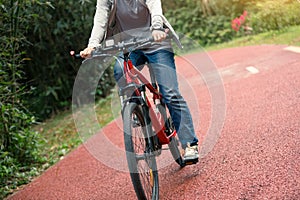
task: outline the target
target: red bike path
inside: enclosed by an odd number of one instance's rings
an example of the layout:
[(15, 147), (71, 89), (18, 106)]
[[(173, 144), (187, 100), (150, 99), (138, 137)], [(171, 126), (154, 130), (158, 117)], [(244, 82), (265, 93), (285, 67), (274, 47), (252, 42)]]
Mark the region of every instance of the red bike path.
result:
[[(187, 84), (183, 84), (182, 91), (188, 102), (196, 98), (198, 102), (190, 104), (193, 115), (198, 115), (195, 125), (197, 134), (200, 139), (200, 143), (204, 141), (207, 133), (217, 120), (221, 129), (212, 129), (220, 132), (211, 144), (211, 149), (201, 156), (199, 163), (180, 169), (175, 162), (159, 170), (160, 190), (160, 199), (165, 200), (189, 199), (214, 200), (250, 200), (273, 199), (296, 200), (300, 199), (300, 56), (299, 49), (282, 45), (259, 45), (207, 52), (213, 63), (207, 63), (200, 58), (206, 53), (194, 53), (177, 59), (179, 78), (186, 80)], [(74, 150), (58, 163), (19, 191), (7, 198), (11, 200), (16, 200), (95, 199), (125, 199), (136, 199), (128, 172), (118, 170), (118, 165), (124, 161), (124, 154), (107, 151), (102, 153), (113, 159), (110, 163), (115, 167), (110, 166), (100, 161), (92, 153), (87, 143)], [(123, 148), (122, 133), (118, 125), (118, 119), (103, 128), (104, 135), (117, 146)], [(218, 71), (217, 75), (212, 68), (202, 71), (200, 75), (196, 70), (189, 70), (185, 66), (193, 63), (203, 67), (207, 64), (216, 66)], [(214, 109), (221, 114), (219, 119), (214, 119)], [(213, 82), (218, 76), (222, 77), (221, 82)], [(91, 142), (97, 146), (97, 136)], [(214, 88), (219, 89), (220, 94), (216, 94)], [(219, 102), (218, 96), (225, 99)]]

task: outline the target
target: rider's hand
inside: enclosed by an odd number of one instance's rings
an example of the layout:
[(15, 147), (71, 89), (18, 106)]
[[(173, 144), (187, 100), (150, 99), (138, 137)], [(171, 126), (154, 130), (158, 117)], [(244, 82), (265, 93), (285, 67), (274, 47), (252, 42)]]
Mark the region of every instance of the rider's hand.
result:
[(81, 50), (80, 55), (82, 58), (87, 58), (91, 57), (91, 54), (94, 49), (94, 47), (89, 47), (85, 48), (82, 52)]
[(164, 40), (165, 39), (166, 39), (168, 31), (169, 31), (169, 29), (165, 29), (165, 31), (159, 30), (153, 30), (152, 32), (152, 36), (155, 42), (160, 42)]

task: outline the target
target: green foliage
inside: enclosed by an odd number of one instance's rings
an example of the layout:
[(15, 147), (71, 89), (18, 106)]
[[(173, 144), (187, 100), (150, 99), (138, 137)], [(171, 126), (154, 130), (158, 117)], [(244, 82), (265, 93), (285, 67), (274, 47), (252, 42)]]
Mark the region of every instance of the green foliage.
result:
[(296, 26), (289, 27), (284, 30), (270, 31), (258, 34), (252, 35), (248, 35), (243, 37), (237, 38), (229, 42), (213, 45), (206, 48), (208, 51), (229, 48), (245, 46), (249, 46), (265, 44), (275, 45), (287, 45), (300, 46), (300, 25)]
[(251, 11), (250, 25), (251, 25), (255, 32), (255, 33), (259, 33), (268, 31), (273, 30), (280, 30), (285, 28), (289, 26), (299, 25), (300, 23), (299, 12), (300, 14), (300, 3), (295, 0), (266, 0), (264, 1), (258, 1), (255, 5), (250, 7)]
[[(31, 44), (27, 50), (27, 55), (30, 59), (26, 64), (27, 79), (36, 90), (29, 98), (33, 103), (30, 109), (35, 112), (37, 116), (43, 119), (58, 111), (69, 107), (71, 102), (73, 86), (77, 72), (81, 63), (72, 59), (69, 54), (70, 50), (80, 50), (86, 47), (92, 26), (96, 3), (95, 1), (83, 1), (75, 2), (71, 0), (61, 1), (57, 1), (51, 0), (51, 7), (31, 7), (31, 12), (40, 14), (35, 16), (32, 25), (33, 27), (27, 32), (26, 37)], [(96, 94), (101, 97), (105, 97), (113, 85), (112, 71), (108, 71), (102, 78), (104, 84), (100, 84), (97, 89)]]
[[(280, 30), (286, 28), (286, 27), (300, 24), (299, 12), (300, 8), (300, 3), (295, 0), (262, 0), (203, 0), (197, 1), (190, 0), (186, 1), (166, 1), (164, 8), (166, 16), (174, 26), (175, 30), (188, 36), (195, 40), (199, 41), (200, 44), (205, 46), (229, 41), (235, 37), (239, 37), (248, 34), (253, 34), (273, 30)], [(233, 31), (231, 25), (231, 21), (235, 18), (243, 14), (244, 10), (248, 13), (246, 21), (238, 32)], [(248, 29), (245, 31), (245, 26)]]
[(28, 104), (24, 100), (24, 96), (29, 94), (31, 90), (24, 81), (24, 62), (25, 48), (27, 41), (24, 34), (30, 27), (30, 22), (31, 16), (27, 12), (27, 7), (31, 5), (31, 1), (7, 1), (1, 1), (0, 8), (2, 14), (0, 20), (0, 29), (3, 35), (0, 39), (1, 56), (0, 67), (0, 197), (1, 199), (13, 189), (22, 184), (27, 183), (30, 178), (28, 174), (32, 174), (32, 170), (36, 163), (41, 162), (41, 157), (38, 150), (40, 138), (39, 134), (31, 129), (32, 125), (35, 123), (35, 119), (32, 115), (26, 108)]
[(2, 138), (1, 144), (2, 146), (1, 150), (4, 152), (9, 152), (11, 156), (17, 159), (19, 163), (29, 164), (33, 161), (37, 159), (38, 153), (37, 149), (38, 145), (38, 141), (39, 135), (35, 132), (30, 130), (32, 125), (35, 121), (33, 117), (25, 111), (20, 108), (21, 105), (13, 105), (7, 102), (4, 104), (0, 103), (1, 109), (0, 113), (2, 118), (0, 118)]
[(231, 18), (223, 15), (214, 15), (208, 16), (203, 13), (201, 5), (195, 1), (195, 3), (191, 3), (184, 7), (180, 7), (174, 10), (169, 10), (165, 13), (170, 22), (174, 27), (175, 30), (186, 35), (191, 38), (198, 41), (202, 45), (206, 46), (211, 44), (218, 43), (230, 40), (235, 35), (231, 28)]
[(213, 12), (214, 10), (214, 14), (220, 16), (220, 15), (227, 16), (233, 18), (234, 18), (243, 13), (244, 10), (250, 5), (251, 5), (256, 2), (262, 0), (210, 0), (210, 7), (211, 5)]
[(39, 174), (40, 172), (38, 169), (37, 164), (26, 164), (21, 163), (15, 158), (8, 153), (10, 152), (2, 152), (1, 150), (0, 157), (0, 198), (2, 199), (6, 196), (11, 193), (20, 186), (27, 183)]

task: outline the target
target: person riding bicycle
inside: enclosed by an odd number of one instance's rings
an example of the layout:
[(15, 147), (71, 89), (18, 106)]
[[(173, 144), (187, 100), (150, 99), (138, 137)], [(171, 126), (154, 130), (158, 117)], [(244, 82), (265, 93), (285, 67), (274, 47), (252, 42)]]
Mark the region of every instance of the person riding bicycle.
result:
[[(163, 97), (163, 101), (167, 105), (180, 141), (185, 152), (183, 157), (186, 162), (198, 160), (199, 156), (198, 151), (198, 140), (194, 128), (191, 115), (188, 106), (186, 102), (180, 93), (178, 85), (174, 55), (170, 40), (166, 40), (167, 34), (167, 30), (171, 32), (177, 44), (180, 44), (178, 37), (172, 27), (164, 16), (162, 10), (161, 0), (97, 0), (97, 6), (94, 18), (94, 22), (87, 48), (80, 52), (81, 57), (86, 58), (90, 57), (93, 50), (109, 37), (112, 37), (124, 32), (131, 37), (142, 37), (152, 35), (155, 43), (151, 48), (133, 51), (129, 56), (135, 66), (137, 66), (148, 63), (153, 70)], [(117, 61), (114, 67), (114, 76), (117, 81), (121, 81), (123, 74), (122, 67)]]

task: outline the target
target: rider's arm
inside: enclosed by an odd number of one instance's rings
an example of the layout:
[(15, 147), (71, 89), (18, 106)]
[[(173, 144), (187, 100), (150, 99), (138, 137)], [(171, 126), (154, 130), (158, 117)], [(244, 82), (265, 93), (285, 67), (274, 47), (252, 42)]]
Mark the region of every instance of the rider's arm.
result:
[[(162, 9), (161, 0), (144, 0), (148, 7), (151, 14), (152, 21), (152, 25), (151, 29), (154, 30), (159, 30), (163, 28), (164, 26), (165, 25), (170, 31), (176, 44), (179, 46), (177, 47), (183, 48), (178, 36), (171, 25), (165, 17), (164, 17)], [(153, 30), (152, 34), (154, 38), (154, 40), (157, 35), (157, 34), (161, 34), (161, 32), (155, 32)], [(164, 39), (163, 37), (162, 39)]]
[(90, 47), (94, 47), (100, 44), (100, 43), (103, 39), (106, 31), (107, 30), (108, 22), (110, 11), (111, 6), (110, 1), (106, 0), (97, 0), (96, 13), (95, 11), (93, 26), (90, 37), (88, 46)]
[(161, 0), (146, 0), (146, 4), (150, 12), (151, 16), (151, 25), (152, 23), (151, 29), (162, 29), (163, 27), (163, 21), (162, 16), (163, 14)]
[(165, 39), (167, 35), (166, 32), (163, 31), (163, 17), (162, 19), (163, 14), (161, 0), (146, 0), (146, 2), (145, 2), (150, 12), (151, 16), (151, 25), (152, 35), (155, 41), (159, 41), (159, 42)]
[(84, 50), (80, 52), (81, 57), (85, 58), (90, 57), (91, 53), (94, 49), (97, 45), (98, 46), (103, 39), (108, 25), (108, 20), (110, 12), (111, 4), (110, 6), (110, 1), (106, 0), (97, 0), (96, 13), (95, 11), (93, 26), (89, 40), (88, 47), (84, 49)]

